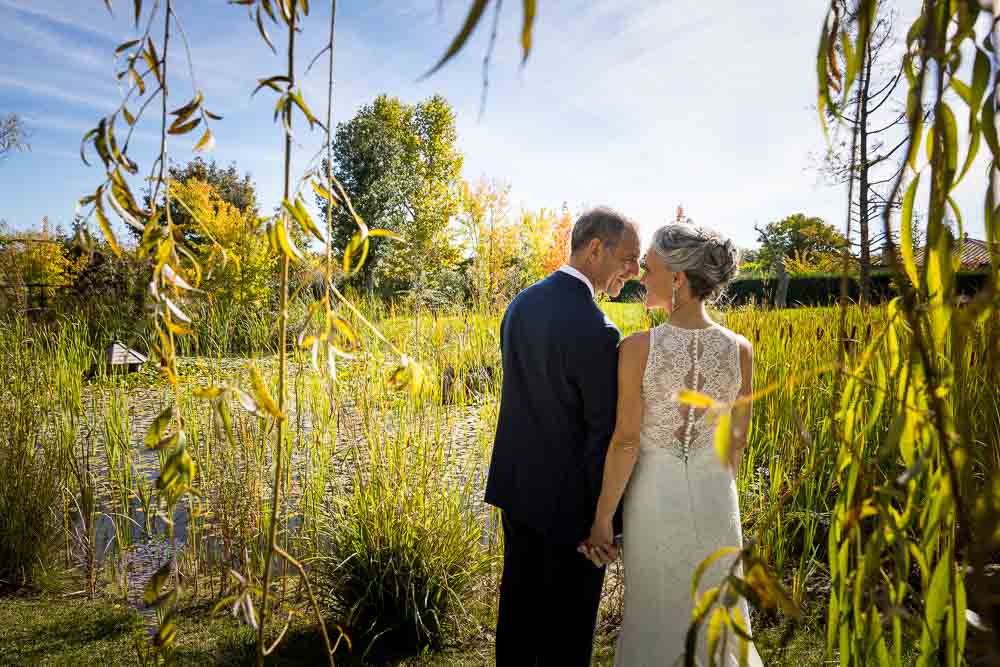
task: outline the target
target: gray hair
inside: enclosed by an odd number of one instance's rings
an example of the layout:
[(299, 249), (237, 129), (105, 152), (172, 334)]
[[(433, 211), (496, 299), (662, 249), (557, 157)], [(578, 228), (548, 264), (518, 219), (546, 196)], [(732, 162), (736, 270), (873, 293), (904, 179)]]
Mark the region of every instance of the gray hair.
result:
[(739, 261), (737, 248), (731, 239), (709, 229), (687, 223), (676, 223), (663, 226), (654, 233), (653, 248), (662, 260), (674, 271), (685, 273), (693, 296), (700, 300), (709, 300), (717, 296), (735, 275)]
[(622, 238), (627, 228), (632, 230), (638, 237), (638, 228), (636, 223), (622, 214), (612, 209), (605, 207), (598, 207), (583, 213), (574, 224), (571, 237), (571, 254), (587, 246), (595, 238), (599, 239), (610, 248), (615, 248)]

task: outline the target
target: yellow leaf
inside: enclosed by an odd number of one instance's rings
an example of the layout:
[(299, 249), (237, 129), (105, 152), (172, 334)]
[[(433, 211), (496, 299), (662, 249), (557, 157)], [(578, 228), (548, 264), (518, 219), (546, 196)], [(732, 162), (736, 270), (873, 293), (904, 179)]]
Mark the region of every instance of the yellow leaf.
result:
[(715, 446), (716, 452), (722, 465), (727, 468), (731, 466), (731, 443), (732, 437), (731, 414), (728, 410), (720, 414), (716, 428), (715, 437)]
[(312, 188), (318, 195), (330, 202), (335, 206), (339, 206), (340, 205), (338, 201), (326, 188), (315, 181), (311, 181)]
[(295, 261), (301, 261), (304, 257), (288, 236), (287, 230), (285, 226), (284, 220), (278, 220), (274, 226), (274, 235), (279, 247), (288, 259)]
[(95, 210), (96, 216), (101, 230), (107, 241), (109, 246), (116, 256), (120, 258), (123, 254), (122, 250), (116, 240), (110, 224), (105, 213), (103, 205), (102, 189), (99, 188), (95, 203), (96, 203)]
[(208, 387), (198, 387), (193, 390), (193, 394), (197, 399), (213, 400), (221, 396), (225, 389), (214, 386), (210, 386)]
[(255, 364), (251, 364), (250, 367), (253, 397), (258, 405), (274, 418), (282, 421), (285, 417), (272, 397), (262, 376), (259, 370)]
[(716, 403), (714, 399), (707, 395), (690, 389), (683, 389), (676, 395), (676, 400), (682, 404), (688, 405), (696, 409), (707, 409), (713, 407)]
[(715, 655), (718, 642), (723, 632), (728, 616), (724, 607), (716, 607), (713, 611), (709, 620), (707, 640), (708, 640), (708, 653), (712, 662), (714, 662), (713, 656)]
[(424, 372), (422, 367), (418, 364), (404, 355), (401, 359), (400, 365), (391, 373), (387, 381), (388, 387), (392, 390), (397, 390), (408, 389), (412, 395), (419, 393), (423, 386), (424, 378)]
[(196, 144), (193, 149), (194, 152), (209, 152), (215, 148), (215, 140), (210, 128), (206, 128), (205, 132), (201, 138)]

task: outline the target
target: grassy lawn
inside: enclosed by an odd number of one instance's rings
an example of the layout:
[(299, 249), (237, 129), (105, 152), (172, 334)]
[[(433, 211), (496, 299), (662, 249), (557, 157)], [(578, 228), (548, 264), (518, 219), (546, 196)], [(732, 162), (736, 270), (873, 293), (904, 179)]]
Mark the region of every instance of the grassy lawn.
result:
[[(137, 665), (136, 642), (147, 642), (149, 624), (134, 611), (122, 605), (105, 600), (66, 599), (56, 596), (0, 598), (0, 665), (111, 665)], [(176, 650), (177, 665), (245, 665), (254, 661), (254, 632), (227, 614), (211, 616), (211, 605), (206, 603), (182, 607), (179, 616)], [(483, 618), (475, 631), (438, 651), (420, 655), (379, 656), (373, 664), (424, 667), (493, 665), (491, 619)], [(826, 662), (820, 629), (803, 628), (796, 632), (783, 652), (771, 647), (778, 645), (780, 631), (775, 628), (759, 632), (759, 648), (765, 664), (809, 667), (835, 663)], [(292, 627), (279, 649), (266, 661), (271, 665), (315, 665), (323, 662), (322, 640), (315, 628), (305, 624)], [(613, 664), (614, 637), (605, 635), (598, 637), (594, 665), (609, 666)], [(361, 660), (344, 652), (337, 660), (338, 664), (361, 665)]]

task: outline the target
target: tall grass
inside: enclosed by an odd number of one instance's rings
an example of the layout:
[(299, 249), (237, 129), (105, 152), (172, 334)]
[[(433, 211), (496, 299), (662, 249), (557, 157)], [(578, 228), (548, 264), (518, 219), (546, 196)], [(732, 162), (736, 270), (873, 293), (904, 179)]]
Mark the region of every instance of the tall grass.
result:
[(41, 587), (55, 561), (61, 531), (65, 493), (68, 489), (67, 469), (76, 439), (76, 416), (80, 405), (82, 376), (91, 361), (79, 326), (67, 326), (57, 330), (33, 329), (24, 320), (11, 320), (0, 326), (0, 445), (0, 588)]
[[(320, 577), (327, 614), (348, 632), (360, 654), (382, 646), (435, 647), (463, 626), (471, 602), (488, 598), (496, 583), (499, 535), (482, 493), (500, 396), (499, 313), (490, 310), (413, 315), (398, 307), (371, 302), (363, 310), (395, 346), (421, 361), (429, 376), (421, 393), (395, 392), (386, 387), (393, 356), (375, 343), (357, 361), (340, 364), (334, 385), (311, 370), (309, 359), (299, 353), (292, 356), (283, 481), (288, 491), (277, 513), (278, 544)], [(122, 595), (132, 587), (127, 575), (157, 522), (170, 521), (176, 527), (179, 573), (214, 599), (233, 587), (230, 571), (258, 573), (266, 553), (273, 481), (267, 473), (275, 453), (271, 421), (246, 412), (232, 395), (222, 398), (224, 409), (194, 394), (201, 386), (245, 386), (246, 364), (225, 356), (247, 344), (268, 381), (274, 382), (273, 335), (235, 341), (225, 327), (183, 364), (182, 402), (188, 450), (197, 463), (196, 497), (179, 504), (170, 515), (153, 486), (149, 463), (159, 454), (141, 448), (149, 417), (164, 408), (161, 389), (144, 390), (98, 375), (88, 387), (82, 381), (91, 356), (79, 326), (66, 322), (57, 330), (37, 333), (22, 321), (0, 331), (0, 489), (0, 579), (21, 586), (39, 582), (38, 564), (51, 562), (58, 536), (90, 532), (84, 518), (93, 514), (114, 537), (109, 548), (96, 553)], [(837, 486), (834, 373), (837, 320), (834, 309), (767, 311), (748, 307), (719, 313), (723, 322), (755, 344), (755, 389), (766, 391), (755, 401), (751, 433), (737, 480), (747, 539), (754, 540), (759, 554), (791, 585), (797, 601), (822, 600), (828, 583), (825, 548)], [(969, 417), (965, 426), (978, 446), (969, 455), (980, 477), (1000, 461), (1000, 391), (988, 365), (991, 322), (977, 328), (949, 399)], [(867, 387), (854, 398), (872, 427), (862, 450), (888, 477), (900, 474), (902, 465), (880, 448), (898, 409), (888, 397), (881, 405)], [(883, 308), (848, 311), (848, 359), (879, 331), (887, 316)], [(602, 304), (625, 335), (655, 323), (640, 304)], [(286, 568), (275, 568), (283, 605), (295, 607), (300, 599)], [(228, 438), (220, 420), (229, 419), (234, 437)], [(90, 473), (101, 478), (89, 488)]]

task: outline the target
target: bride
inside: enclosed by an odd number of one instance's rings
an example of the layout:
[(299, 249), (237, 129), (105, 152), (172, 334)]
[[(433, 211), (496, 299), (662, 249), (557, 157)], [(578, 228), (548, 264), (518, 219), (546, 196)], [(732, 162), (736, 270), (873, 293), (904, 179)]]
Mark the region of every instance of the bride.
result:
[[(648, 308), (665, 308), (670, 317), (666, 323), (626, 338), (619, 349), (619, 388), (617, 422), (605, 465), (602, 489), (590, 537), (579, 549), (597, 564), (603, 564), (613, 552), (612, 517), (623, 495), (625, 590), (624, 616), (615, 657), (616, 667), (681, 665), (694, 602), (690, 591), (694, 572), (701, 562), (721, 547), (741, 547), (742, 535), (735, 476), (741, 450), (745, 446), (750, 417), (749, 404), (734, 413), (729, 467), (722, 466), (714, 448), (715, 420), (711, 414), (676, 400), (679, 391), (690, 388), (726, 404), (752, 393), (752, 347), (746, 339), (710, 320), (704, 305), (734, 276), (738, 254), (732, 241), (705, 229), (686, 224), (670, 224), (658, 230), (646, 255), (644, 278)], [(732, 564), (732, 555), (716, 560), (700, 578), (699, 593), (722, 582)], [(739, 665), (740, 642), (730, 635), (723, 657), (717, 654), (715, 664)], [(706, 666), (709, 662), (706, 624), (701, 627), (696, 663)], [(743, 599), (731, 610), (750, 631), (747, 603)], [(749, 665), (763, 664), (751, 643), (747, 656)]]

